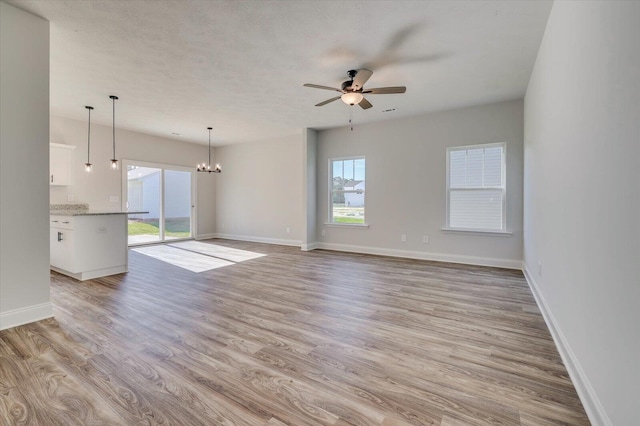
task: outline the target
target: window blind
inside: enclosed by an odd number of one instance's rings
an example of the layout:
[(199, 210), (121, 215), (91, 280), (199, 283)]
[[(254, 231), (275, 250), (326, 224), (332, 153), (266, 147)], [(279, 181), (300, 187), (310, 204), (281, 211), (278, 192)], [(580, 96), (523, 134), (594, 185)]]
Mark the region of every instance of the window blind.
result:
[(448, 184), (448, 227), (452, 228), (484, 230), (504, 230), (504, 199), (505, 195), (504, 144), (490, 144), (485, 146), (464, 147), (448, 149)]

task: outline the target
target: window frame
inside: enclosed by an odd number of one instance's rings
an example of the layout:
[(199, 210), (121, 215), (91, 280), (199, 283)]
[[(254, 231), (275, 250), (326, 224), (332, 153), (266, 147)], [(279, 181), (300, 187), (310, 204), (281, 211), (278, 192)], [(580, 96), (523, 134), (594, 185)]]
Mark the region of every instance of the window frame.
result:
[[(445, 219), (446, 223), (443, 230), (448, 231), (455, 231), (484, 234), (511, 234), (507, 229), (506, 207), (507, 193), (507, 185), (506, 178), (507, 171), (506, 167), (507, 151), (507, 142), (495, 142), (461, 146), (446, 147), (446, 208)], [(450, 216), (451, 212), (450, 208), (451, 194), (452, 191), (483, 190), (495, 190), (499, 188), (502, 192), (502, 223), (500, 229), (483, 229), (469, 228), (451, 227), (450, 222)], [(494, 148), (496, 147), (502, 147), (501, 170), (501, 186), (487, 186), (468, 188), (451, 188), (450, 183), (450, 152), (474, 149), (479, 149)], [(484, 157), (483, 159), (483, 168), (484, 166)]]
[[(328, 158), (328, 216), (326, 225), (341, 227), (362, 227), (367, 228), (368, 226), (366, 222), (366, 184), (367, 168), (366, 155), (361, 155), (357, 156)], [(365, 170), (365, 190), (349, 190), (347, 191), (343, 190), (339, 192), (346, 193), (363, 193), (364, 205), (363, 223), (347, 223), (335, 222), (333, 216), (333, 197), (334, 193), (333, 186), (333, 161), (345, 161), (348, 160), (364, 160)]]

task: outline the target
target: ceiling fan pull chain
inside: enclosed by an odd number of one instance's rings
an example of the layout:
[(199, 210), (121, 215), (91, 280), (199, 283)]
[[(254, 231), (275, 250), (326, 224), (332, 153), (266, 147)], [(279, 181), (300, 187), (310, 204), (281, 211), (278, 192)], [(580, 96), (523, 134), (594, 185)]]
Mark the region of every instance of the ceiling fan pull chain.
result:
[(353, 105), (351, 105), (349, 109), (350, 113), (349, 121), (350, 129), (352, 132), (353, 130)]

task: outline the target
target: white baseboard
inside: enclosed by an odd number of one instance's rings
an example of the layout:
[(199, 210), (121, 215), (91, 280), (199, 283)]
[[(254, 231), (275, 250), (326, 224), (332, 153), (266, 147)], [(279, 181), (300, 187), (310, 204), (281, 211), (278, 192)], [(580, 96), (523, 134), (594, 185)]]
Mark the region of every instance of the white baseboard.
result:
[(53, 305), (49, 302), (0, 313), (0, 330), (8, 329), (29, 323), (53, 317)]
[(315, 243), (303, 244), (301, 246), (301, 250), (304, 251), (310, 251), (315, 249), (318, 248), (318, 244), (317, 242), (313, 242)]
[(200, 234), (195, 237), (196, 240), (202, 240), (216, 238), (216, 235), (218, 235), (214, 233), (210, 233), (208, 234)]
[(301, 241), (297, 240), (280, 239), (241, 235), (228, 234), (220, 233), (216, 233), (210, 238), (216, 238), (234, 240), (262, 243), (280, 245), (301, 247)]
[(535, 280), (527, 267), (523, 262), (523, 272), (549, 330), (551, 334), (565, 366), (574, 385), (591, 423), (600, 426), (612, 426), (613, 424), (606, 413), (589, 380), (576, 357), (557, 322)]
[(482, 257), (447, 254), (392, 249), (331, 243), (317, 242), (315, 248), (322, 249), (357, 253), (389, 256), (424, 260), (428, 260), (445, 262), (466, 264), (484, 266), (489, 266), (520, 270), (522, 267), (522, 260), (516, 259), (506, 259)]
[(75, 279), (79, 281), (83, 281), (128, 272), (128, 267), (129, 266), (125, 265), (118, 266), (77, 273), (73, 273), (50, 265), (50, 269), (59, 273), (66, 275)]

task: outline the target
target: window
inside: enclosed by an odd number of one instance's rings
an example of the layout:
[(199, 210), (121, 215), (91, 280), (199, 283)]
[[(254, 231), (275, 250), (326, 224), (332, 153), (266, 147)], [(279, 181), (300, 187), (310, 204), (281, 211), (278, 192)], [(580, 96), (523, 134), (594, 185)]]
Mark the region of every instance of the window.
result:
[(494, 143), (481, 145), (447, 148), (447, 228), (469, 230), (502, 231), (506, 230), (505, 221), (505, 143)]
[(330, 190), (330, 215), (329, 219), (331, 223), (358, 224), (364, 224), (365, 206), (365, 157), (355, 157), (353, 158), (329, 159), (330, 174), (330, 180), (329, 184)]

